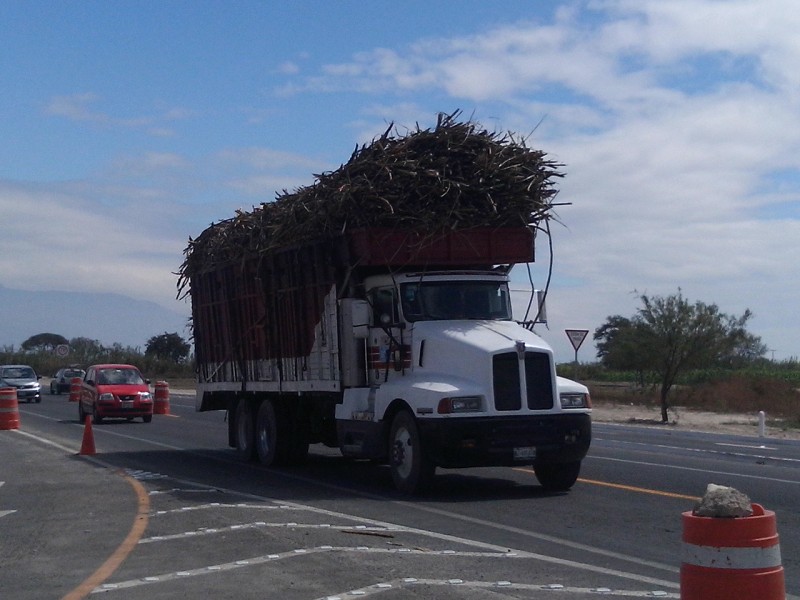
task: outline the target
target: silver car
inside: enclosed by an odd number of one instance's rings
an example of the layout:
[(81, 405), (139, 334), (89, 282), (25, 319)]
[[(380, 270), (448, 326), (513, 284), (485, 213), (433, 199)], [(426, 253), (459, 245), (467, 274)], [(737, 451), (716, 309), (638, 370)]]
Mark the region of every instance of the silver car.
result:
[(18, 401), (34, 402), (41, 403), (41, 385), (39, 382), (42, 376), (37, 375), (32, 367), (25, 365), (0, 365), (0, 387), (11, 387), (16, 388)]
[(58, 370), (50, 382), (50, 394), (59, 394), (69, 392), (71, 387), (71, 380), (74, 378), (79, 378), (84, 379), (85, 371), (77, 367), (66, 367)]

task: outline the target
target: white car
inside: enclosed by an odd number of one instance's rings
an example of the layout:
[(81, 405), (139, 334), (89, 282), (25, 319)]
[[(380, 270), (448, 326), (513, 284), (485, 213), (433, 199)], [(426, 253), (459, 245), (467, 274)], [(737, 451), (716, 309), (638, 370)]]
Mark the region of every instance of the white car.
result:
[(16, 388), (18, 401), (34, 402), (41, 403), (41, 384), (39, 383), (40, 375), (37, 375), (32, 367), (25, 365), (0, 365), (0, 386)]

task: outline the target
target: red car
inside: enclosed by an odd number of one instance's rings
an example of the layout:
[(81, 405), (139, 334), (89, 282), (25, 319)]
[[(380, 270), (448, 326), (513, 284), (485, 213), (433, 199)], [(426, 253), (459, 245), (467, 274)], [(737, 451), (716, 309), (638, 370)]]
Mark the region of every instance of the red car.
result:
[(105, 417), (131, 419), (141, 417), (146, 424), (152, 420), (153, 410), (153, 400), (149, 387), (149, 380), (144, 379), (139, 371), (135, 366), (123, 364), (100, 364), (88, 367), (82, 385), (78, 406), (80, 423), (84, 423), (86, 415), (91, 415), (95, 424), (101, 423)]

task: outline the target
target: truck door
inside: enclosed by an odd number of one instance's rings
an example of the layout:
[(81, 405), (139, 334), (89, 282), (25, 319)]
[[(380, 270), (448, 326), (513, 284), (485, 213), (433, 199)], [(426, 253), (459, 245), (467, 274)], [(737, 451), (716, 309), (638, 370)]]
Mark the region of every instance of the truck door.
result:
[(370, 293), (370, 302), (373, 310), (372, 323), (368, 340), (368, 359), (369, 381), (371, 385), (379, 385), (395, 377), (402, 376), (410, 366), (410, 340), (404, 339), (405, 328), (400, 316), (397, 299), (396, 289), (392, 286), (373, 288)]

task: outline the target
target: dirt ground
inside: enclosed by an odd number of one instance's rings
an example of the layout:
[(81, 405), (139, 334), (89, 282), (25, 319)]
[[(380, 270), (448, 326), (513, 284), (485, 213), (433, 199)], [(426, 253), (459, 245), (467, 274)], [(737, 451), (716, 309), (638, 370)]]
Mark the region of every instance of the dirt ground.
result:
[[(713, 413), (678, 407), (669, 410), (669, 423), (665, 424), (661, 422), (660, 408), (629, 404), (605, 403), (594, 403), (592, 418), (595, 423), (616, 423), (654, 427), (673, 428), (677, 430), (702, 431), (721, 433), (730, 433), (755, 437), (760, 437), (759, 414)], [(775, 439), (800, 439), (800, 430), (781, 426), (779, 421), (771, 420), (767, 413), (764, 437)]]

